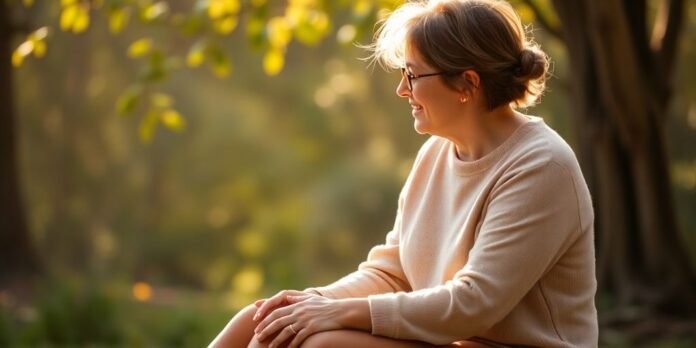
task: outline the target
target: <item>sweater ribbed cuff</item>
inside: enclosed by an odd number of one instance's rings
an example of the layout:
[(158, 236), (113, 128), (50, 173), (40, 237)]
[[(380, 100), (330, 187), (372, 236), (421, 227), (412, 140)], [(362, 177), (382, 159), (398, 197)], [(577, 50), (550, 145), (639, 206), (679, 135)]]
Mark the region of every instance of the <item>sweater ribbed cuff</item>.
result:
[(398, 338), (399, 330), (399, 325), (396, 294), (382, 294), (380, 295), (372, 295), (368, 297), (372, 327), (372, 334), (377, 335), (394, 338)]

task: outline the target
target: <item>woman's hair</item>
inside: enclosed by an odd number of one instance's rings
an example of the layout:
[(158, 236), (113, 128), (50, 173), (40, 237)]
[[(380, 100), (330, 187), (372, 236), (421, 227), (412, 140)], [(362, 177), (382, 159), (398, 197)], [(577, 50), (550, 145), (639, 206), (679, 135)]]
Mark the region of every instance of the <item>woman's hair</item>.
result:
[(406, 48), (415, 48), (427, 63), (440, 71), (454, 73), (442, 75), (444, 82), (454, 90), (464, 90), (473, 88), (470, 82), (463, 79), (460, 73), (471, 68), (480, 75), (480, 86), (489, 109), (509, 104), (515, 107), (527, 107), (535, 104), (544, 91), (549, 62), (546, 54), (532, 41), (528, 39), (519, 17), (510, 4), (501, 0), (432, 0), (407, 2), (388, 16), (377, 33), (375, 42), (367, 48), (373, 51), (369, 59), (380, 62), (385, 68), (401, 68), (404, 64), (404, 55)]

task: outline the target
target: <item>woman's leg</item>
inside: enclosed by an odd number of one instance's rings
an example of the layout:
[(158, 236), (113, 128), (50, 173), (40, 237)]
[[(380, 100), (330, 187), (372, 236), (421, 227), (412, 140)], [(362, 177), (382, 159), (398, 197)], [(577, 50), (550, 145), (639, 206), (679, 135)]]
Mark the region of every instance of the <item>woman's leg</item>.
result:
[(252, 304), (239, 311), (228, 323), (225, 327), (211, 343), (208, 348), (246, 348), (253, 337), (256, 324), (252, 319), (258, 308)]
[[(325, 347), (346, 348), (364, 347), (407, 348), (420, 348), (424, 347), (433, 348), (437, 347), (444, 348), (481, 348), (490, 346), (474, 342), (467, 342), (462, 344), (438, 346), (416, 341), (399, 340), (372, 335), (366, 332), (353, 330), (335, 330), (322, 332), (311, 336), (303, 342), (302, 348), (321, 348)], [(211, 343), (208, 348), (266, 348), (270, 340), (259, 342), (254, 337), (254, 330), (257, 323), (252, 320), (257, 308), (252, 304), (239, 311)]]
[[(366, 332), (353, 330), (336, 330), (320, 332), (309, 337), (301, 345), (302, 348), (370, 348), (490, 348), (489, 346), (474, 342), (470, 342), (439, 346), (417, 341), (413, 341), (401, 340), (372, 335)], [(254, 337), (249, 346), (251, 348), (266, 348), (270, 341), (258, 342)]]

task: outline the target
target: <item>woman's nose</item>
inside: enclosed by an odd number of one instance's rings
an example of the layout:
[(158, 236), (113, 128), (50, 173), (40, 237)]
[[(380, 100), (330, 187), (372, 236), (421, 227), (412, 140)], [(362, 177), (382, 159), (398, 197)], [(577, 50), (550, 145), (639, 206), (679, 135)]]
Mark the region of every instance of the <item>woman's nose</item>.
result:
[(408, 82), (407, 82), (405, 77), (402, 76), (398, 85), (396, 89), (396, 94), (401, 97), (406, 98), (410, 96), (411, 92), (408, 88)]

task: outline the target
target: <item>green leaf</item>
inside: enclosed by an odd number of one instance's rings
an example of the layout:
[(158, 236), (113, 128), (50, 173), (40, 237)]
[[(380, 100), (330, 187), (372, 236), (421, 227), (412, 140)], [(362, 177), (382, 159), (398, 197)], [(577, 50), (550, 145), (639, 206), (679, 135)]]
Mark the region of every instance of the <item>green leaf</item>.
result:
[(149, 111), (146, 115), (140, 122), (139, 132), (140, 140), (144, 143), (148, 144), (152, 141), (155, 130), (158, 123), (160, 112), (158, 111)]
[(124, 115), (132, 113), (136, 107), (141, 97), (142, 91), (142, 87), (138, 85), (135, 85), (130, 87), (118, 98), (116, 106), (117, 112), (122, 115)]
[(219, 47), (215, 46), (209, 46), (209, 55), (210, 60), (211, 68), (213, 72), (217, 77), (224, 78), (230, 75), (232, 69), (230, 60), (225, 53)]
[(132, 58), (136, 58), (141, 57), (147, 54), (151, 51), (152, 47), (152, 40), (149, 38), (143, 38), (138, 40), (137, 40), (130, 45), (128, 49), (128, 56)]
[(125, 27), (128, 23), (130, 15), (130, 10), (125, 8), (119, 7), (121, 8), (114, 8), (109, 11), (109, 27), (111, 32), (115, 34), (120, 33)]

